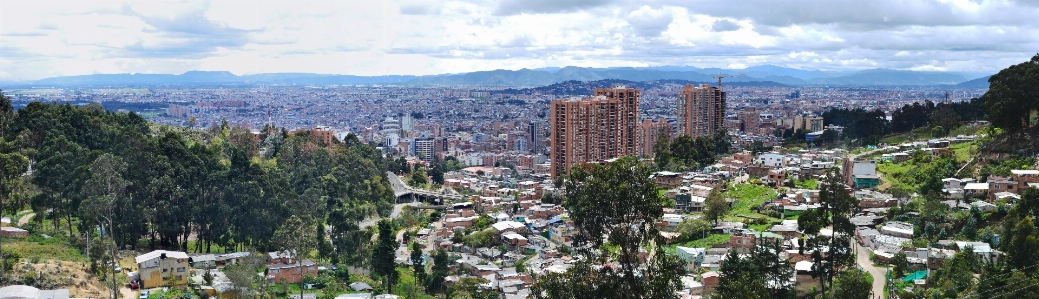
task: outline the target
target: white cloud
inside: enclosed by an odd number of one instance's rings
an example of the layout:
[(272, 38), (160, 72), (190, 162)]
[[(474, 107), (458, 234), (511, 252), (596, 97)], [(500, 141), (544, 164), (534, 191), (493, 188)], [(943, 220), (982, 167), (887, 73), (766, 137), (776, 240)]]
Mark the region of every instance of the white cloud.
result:
[(0, 80), (29, 80), (52, 76), (100, 73), (179, 73), (191, 70), (227, 70), (239, 74), (271, 72), (307, 72), (363, 75), (452, 73), (496, 69), (512, 69), (570, 65), (592, 67), (674, 65), (728, 67), (772, 64), (806, 69), (847, 70), (871, 68), (993, 72), (1031, 57), (1039, 47), (1039, 8), (1028, 2), (951, 0), (930, 1), (780, 2), (717, 2), (606, 0), (550, 1), (484, 0), (408, 0), (243, 2), (218, 0), (201, 2), (155, 1), (64, 2), (60, 5), (25, 1), (5, 1), (0, 10)]

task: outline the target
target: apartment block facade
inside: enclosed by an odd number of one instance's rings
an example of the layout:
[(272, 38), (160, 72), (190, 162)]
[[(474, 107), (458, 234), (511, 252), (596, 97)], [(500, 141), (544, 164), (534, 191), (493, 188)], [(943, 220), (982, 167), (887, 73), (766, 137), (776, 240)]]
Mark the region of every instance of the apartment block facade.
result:
[(712, 87), (707, 84), (702, 84), (699, 86), (692, 84), (687, 84), (683, 90), (679, 92), (677, 103), (677, 115), (678, 135), (684, 134), (695, 138), (701, 136), (708, 136), (725, 127), (726, 93), (718, 87)]
[(639, 91), (635, 89), (620, 87), (616, 88), (600, 88), (595, 90), (595, 96), (586, 98), (574, 97), (552, 101), (550, 107), (550, 146), (551, 174), (553, 178), (566, 173), (574, 165), (582, 163), (602, 161), (637, 153), (636, 137), (639, 99)]
[(640, 157), (655, 157), (654, 146), (662, 133), (670, 139), (672, 134), (672, 128), (666, 119), (660, 119), (657, 121), (645, 120), (639, 126), (636, 133), (637, 150), (636, 155)]

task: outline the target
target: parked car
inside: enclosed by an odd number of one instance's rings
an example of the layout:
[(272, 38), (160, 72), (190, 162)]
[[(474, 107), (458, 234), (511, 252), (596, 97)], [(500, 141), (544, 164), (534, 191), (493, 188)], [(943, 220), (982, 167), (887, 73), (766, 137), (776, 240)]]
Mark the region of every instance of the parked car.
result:
[(150, 295), (150, 291), (148, 290), (142, 290), (140, 294), (139, 299), (147, 299)]

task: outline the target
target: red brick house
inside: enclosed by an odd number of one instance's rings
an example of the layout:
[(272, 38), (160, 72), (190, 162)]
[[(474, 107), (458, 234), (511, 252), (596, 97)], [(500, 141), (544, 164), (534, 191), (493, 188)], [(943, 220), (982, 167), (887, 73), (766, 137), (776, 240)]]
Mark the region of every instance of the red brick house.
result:
[(302, 263), (298, 262), (290, 257), (286, 252), (269, 252), (267, 258), (267, 264), (268, 272), (267, 279), (276, 283), (297, 283), (301, 282), (304, 275), (317, 276), (317, 264), (311, 260), (307, 259), (302, 260)]

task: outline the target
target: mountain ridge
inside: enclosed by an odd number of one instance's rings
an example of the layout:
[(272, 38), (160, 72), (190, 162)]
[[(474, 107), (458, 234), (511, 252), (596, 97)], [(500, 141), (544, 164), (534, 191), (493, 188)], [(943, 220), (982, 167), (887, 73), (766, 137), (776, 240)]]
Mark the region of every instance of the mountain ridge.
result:
[(588, 68), (571, 66), (513, 70), (503, 69), (452, 74), (424, 75), (396, 75), (368, 76), (302, 73), (267, 73), (244, 75), (236, 75), (227, 71), (189, 71), (178, 75), (170, 74), (99, 74), (53, 77), (31, 81), (11, 82), (0, 82), (0, 86), (42, 87), (47, 86), (135, 86), (220, 85), (250, 85), (273, 84), (296, 85), (366, 85), (375, 84), (425, 86), (490, 86), (527, 87), (544, 86), (567, 81), (593, 81), (611, 79), (644, 82), (659, 80), (680, 80), (696, 82), (717, 82), (714, 76), (724, 75), (724, 82), (774, 82), (778, 84), (794, 86), (954, 86), (962, 88), (984, 88), (988, 86), (975, 81), (988, 78), (968, 80), (969, 73), (937, 72), (883, 69), (870, 69), (850, 72), (838, 71), (804, 70), (767, 64), (738, 69), (700, 68), (690, 66), (622, 67), (600, 68)]

